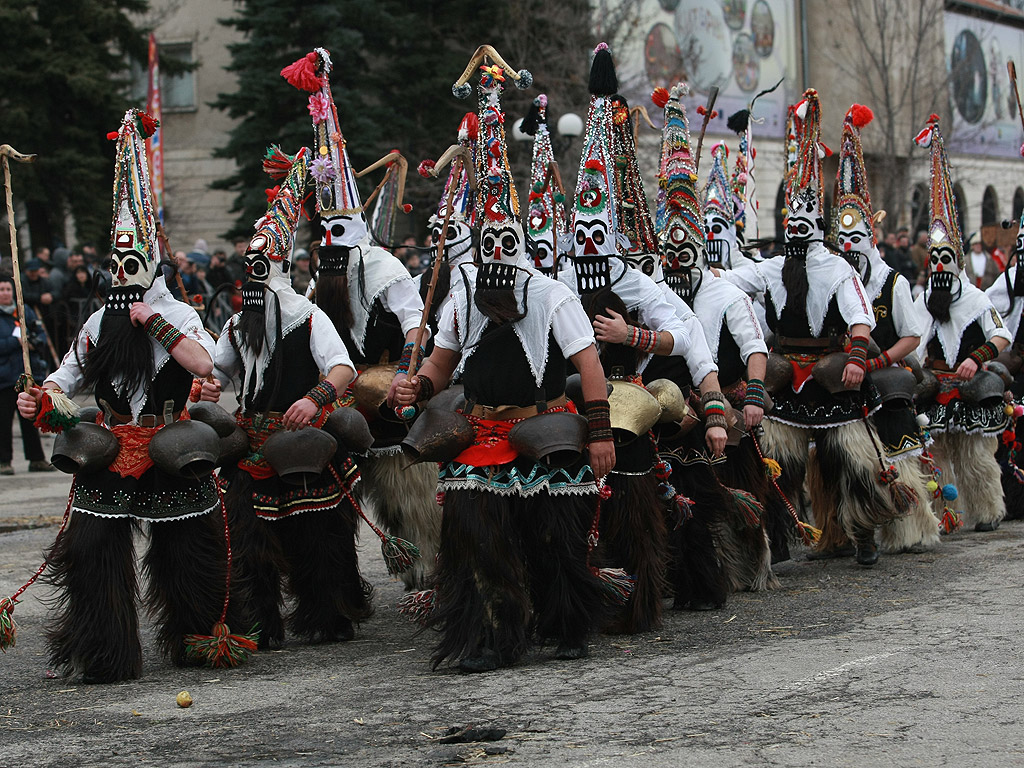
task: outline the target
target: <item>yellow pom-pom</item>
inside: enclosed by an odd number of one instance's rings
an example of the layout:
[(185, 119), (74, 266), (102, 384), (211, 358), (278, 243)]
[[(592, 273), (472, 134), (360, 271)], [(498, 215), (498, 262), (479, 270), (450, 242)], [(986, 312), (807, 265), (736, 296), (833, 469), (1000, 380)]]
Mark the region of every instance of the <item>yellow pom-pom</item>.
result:
[(931, 480), (926, 483), (926, 487), (928, 491), (933, 493), (938, 490), (938, 484), (935, 480)]
[(1011, 403), (1009, 403), (1004, 406), (1004, 411), (1005, 415), (1009, 416), (1013, 416), (1014, 412), (1014, 405)]
[(782, 473), (782, 469), (778, 462), (770, 458), (764, 458), (763, 462), (765, 466), (765, 471), (771, 478), (776, 479), (780, 477)]

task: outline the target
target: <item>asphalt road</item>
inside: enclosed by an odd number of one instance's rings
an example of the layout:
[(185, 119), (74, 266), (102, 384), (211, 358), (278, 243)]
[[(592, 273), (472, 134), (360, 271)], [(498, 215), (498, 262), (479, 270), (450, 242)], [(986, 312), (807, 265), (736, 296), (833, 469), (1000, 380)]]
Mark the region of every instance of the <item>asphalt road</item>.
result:
[[(783, 588), (770, 593), (733, 595), (724, 609), (707, 613), (668, 612), (662, 630), (641, 635), (596, 638), (586, 661), (556, 661), (541, 647), (516, 668), (475, 676), (428, 668), (432, 634), (421, 634), (394, 610), (402, 585), (387, 576), (374, 537), (362, 535), (362, 569), (376, 587), (376, 615), (361, 626), (353, 643), (319, 646), (287, 644), (280, 651), (261, 653), (240, 670), (176, 669), (156, 656), (151, 624), (144, 623), (145, 675), (133, 683), (94, 687), (48, 676), (42, 635), (47, 588), (34, 588), (15, 613), (19, 626), (18, 645), (0, 657), (0, 767), (165, 765), (402, 766), (482, 765), (563, 766), (997, 766), (1024, 765), (1024, 672), (1022, 594), (1024, 522), (1009, 522), (992, 534), (956, 533), (932, 553), (884, 557), (872, 571), (846, 561), (794, 561), (777, 567)], [(18, 476), (0, 478), (0, 525), (19, 529), (0, 534), (0, 594), (9, 594), (34, 570), (57, 527), (20, 528), (60, 517), (69, 483), (64, 475), (28, 475), (17, 461)], [(505, 737), (493, 743), (444, 744), (437, 741), (448, 729), (472, 724), (506, 729)], [(189, 710), (176, 707), (175, 695), (188, 689), (196, 702)]]

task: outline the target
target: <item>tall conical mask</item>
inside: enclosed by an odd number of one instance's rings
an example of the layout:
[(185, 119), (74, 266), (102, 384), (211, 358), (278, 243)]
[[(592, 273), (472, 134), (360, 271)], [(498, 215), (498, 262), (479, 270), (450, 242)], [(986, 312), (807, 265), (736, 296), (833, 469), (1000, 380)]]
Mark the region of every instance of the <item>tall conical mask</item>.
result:
[(481, 224), (480, 268), (477, 273), (477, 289), (510, 290), (514, 288), (518, 268), (526, 264), (526, 241), (520, 218), (519, 203), (507, 156), (505, 117), (500, 101), (500, 94), (509, 78), (520, 88), (527, 88), (533, 81), (528, 70), (512, 71), (491, 46), (480, 46), (460, 79), (452, 87), (457, 96), (467, 96), (466, 87), (475, 69), (479, 67), (478, 104), (479, 133), (476, 174), (478, 183), (476, 205), (477, 216)]
[(786, 240), (787, 244), (799, 244), (805, 251), (807, 243), (823, 241), (825, 235), (824, 202), (822, 176), (822, 160), (827, 151), (820, 141), (821, 110), (817, 92), (813, 89), (807, 89), (801, 101), (792, 108), (791, 116), (794, 138), (791, 144), (794, 155), (786, 180)]
[(612, 150), (614, 159), (616, 188), (613, 196), (616, 206), (616, 218), (621, 233), (626, 241), (624, 257), (630, 266), (639, 270), (653, 279), (660, 280), (662, 276), (658, 244), (652, 215), (649, 207), (637, 157), (634, 134), (630, 119), (630, 108), (625, 98), (618, 94), (612, 97)]
[(607, 44), (601, 43), (596, 47), (590, 75), (591, 97), (573, 207), (572, 244), (572, 258), (579, 294), (588, 294), (606, 287), (610, 284), (610, 258), (618, 254), (618, 226), (614, 201), (612, 140), (611, 131), (614, 106), (611, 99), (618, 86), (613, 62)]
[(541, 94), (534, 100), (530, 111), (521, 124), (522, 133), (534, 136), (530, 184), (526, 217), (528, 247), (535, 267), (546, 274), (552, 274), (557, 256), (559, 240), (568, 229), (567, 219), (564, 206), (565, 194), (557, 185), (560, 180), (556, 175), (557, 171), (547, 121), (547, 95)]
[(838, 169), (834, 193), (832, 225), (832, 239), (865, 277), (864, 270), (867, 265), (866, 257), (875, 243), (872, 208), (861, 141), (861, 129), (874, 118), (871, 109), (855, 103), (850, 109), (844, 119)]
[(263, 311), (263, 286), (271, 286), (276, 279), (286, 280), (297, 226), (302, 209), (302, 204), (309, 166), (310, 150), (303, 146), (293, 157), (282, 152), (278, 146), (272, 146), (267, 151), (262, 165), (270, 177), (281, 181), (279, 185), (268, 190), (268, 212), (255, 223), (255, 232), (246, 251), (245, 266), (248, 280), (243, 289), (243, 309)]
[[(475, 174), (475, 167), (479, 134), (479, 118), (475, 112), (469, 112), (461, 120), (457, 136), (457, 146), (468, 151), (473, 167), (451, 162), (447, 179), (435, 215), (431, 217), (430, 222), (433, 243), (439, 242), (446, 211), (446, 202), (453, 186), (452, 208), (445, 240), (445, 257), (451, 267), (471, 260), (473, 256), (473, 231), (478, 225), (476, 209), (476, 196), (470, 183), (471, 173)], [(433, 168), (433, 161), (425, 161), (420, 172), (428, 178), (431, 174), (427, 168)]]
[(702, 204), (697, 189), (696, 161), (691, 149), (689, 129), (685, 108), (680, 99), (690, 91), (685, 83), (678, 83), (669, 91), (663, 88), (657, 89), (651, 97), (655, 104), (664, 108), (664, 123), (658, 176), (659, 186), (657, 205), (657, 231), (662, 255), (666, 281), (677, 294), (689, 302), (699, 288), (705, 263), (705, 241)]
[(315, 181), (317, 211), (321, 219), (321, 239), (319, 255), (322, 264), (332, 258), (331, 247), (350, 248), (368, 236), (367, 225), (353, 169), (347, 151), (330, 85), (332, 63), (329, 51), (319, 47), (283, 70), (281, 74), (296, 88), (309, 92), (308, 109), (314, 129), (313, 156), (309, 163), (309, 171)]
[(963, 242), (948, 161), (937, 115), (933, 114), (925, 127), (915, 138), (915, 143), (931, 150), (931, 169), (929, 206), (930, 222), (928, 234), (929, 260), (929, 287), (936, 291), (949, 291), (963, 267)]
[(111, 265), (112, 285), (105, 311), (110, 314), (127, 314), (132, 303), (139, 302), (158, 274), (160, 261), (156, 217), (144, 140), (152, 135), (158, 124), (147, 113), (131, 108), (125, 114), (118, 130), (107, 135), (117, 140), (113, 194), (113, 214), (111, 234)]
[(728, 149), (724, 142), (719, 142), (712, 147), (711, 154), (712, 161), (704, 191), (704, 217), (706, 241), (705, 246), (706, 261), (709, 265), (720, 268), (731, 263), (732, 254), (738, 249), (738, 245), (735, 226), (735, 202), (728, 176)]

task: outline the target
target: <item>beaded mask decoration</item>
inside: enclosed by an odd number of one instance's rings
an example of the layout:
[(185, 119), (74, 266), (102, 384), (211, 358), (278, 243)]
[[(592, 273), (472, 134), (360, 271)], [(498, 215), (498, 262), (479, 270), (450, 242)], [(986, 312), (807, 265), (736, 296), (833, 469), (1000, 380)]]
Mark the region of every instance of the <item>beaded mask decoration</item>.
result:
[(523, 132), (534, 136), (531, 169), (531, 175), (526, 218), (528, 245), (534, 266), (543, 273), (550, 274), (554, 271), (559, 240), (569, 228), (564, 206), (565, 195), (554, 183), (557, 173), (547, 121), (547, 95), (541, 94), (534, 100), (530, 111), (520, 127)]
[(736, 212), (733, 193), (729, 181), (727, 172), (728, 160), (728, 149), (724, 142), (719, 142), (712, 147), (711, 154), (712, 161), (704, 191), (705, 254), (708, 265), (720, 268), (727, 263), (732, 253), (738, 246), (735, 225)]
[(963, 269), (963, 240), (960, 229), (948, 160), (945, 150), (937, 115), (932, 114), (925, 128), (915, 136), (915, 143), (931, 150), (930, 223), (928, 236), (930, 287), (940, 290), (951, 290), (954, 279)]
[(834, 193), (834, 208), (832, 224), (832, 238), (847, 257), (854, 261), (859, 270), (863, 267), (861, 255), (869, 253), (876, 240), (872, 224), (873, 214), (867, 180), (861, 140), (861, 129), (873, 119), (873, 113), (866, 106), (855, 104), (849, 110), (844, 120), (839, 162)]

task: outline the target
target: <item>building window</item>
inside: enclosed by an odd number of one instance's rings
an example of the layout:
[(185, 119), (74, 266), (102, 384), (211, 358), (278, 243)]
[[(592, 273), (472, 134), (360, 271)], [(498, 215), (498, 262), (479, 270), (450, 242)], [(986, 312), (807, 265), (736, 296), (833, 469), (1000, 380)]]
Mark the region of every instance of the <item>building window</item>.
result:
[[(189, 64), (194, 62), (193, 43), (165, 43), (157, 44), (161, 63), (160, 83), (161, 109), (165, 112), (191, 112), (196, 110), (195, 79), (195, 71), (188, 71), (169, 76), (162, 64), (165, 59), (170, 58)], [(133, 62), (131, 95), (133, 100), (142, 106), (146, 104), (148, 93), (147, 63)]]
[(984, 189), (981, 213), (981, 222), (982, 226), (998, 223), (998, 204), (997, 195), (995, 189), (990, 185)]

